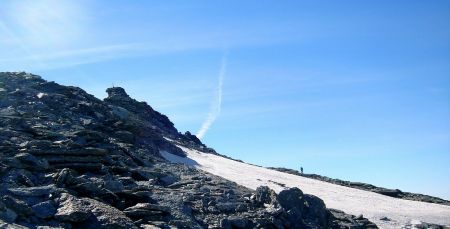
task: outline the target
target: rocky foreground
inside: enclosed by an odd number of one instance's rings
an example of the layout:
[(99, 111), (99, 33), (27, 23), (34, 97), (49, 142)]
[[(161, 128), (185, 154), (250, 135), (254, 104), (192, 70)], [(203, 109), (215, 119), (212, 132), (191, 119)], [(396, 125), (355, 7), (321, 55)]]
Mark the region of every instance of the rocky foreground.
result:
[(201, 143), (194, 135), (179, 133), (167, 117), (154, 110), (144, 102), (139, 102), (129, 97), (121, 87), (107, 88), (108, 97), (102, 101), (76, 87), (68, 87), (45, 81), (38, 76), (22, 72), (16, 73), (0, 73), (0, 228), (377, 228), (362, 216), (352, 216), (340, 211), (327, 209), (322, 200), (314, 196), (306, 194), (296, 188), (286, 189), (278, 194), (266, 187), (251, 190), (221, 178), (184, 165), (170, 163), (160, 156), (159, 151), (167, 151), (183, 157), (184, 152), (165, 139), (174, 139), (179, 144), (206, 152), (215, 152)]

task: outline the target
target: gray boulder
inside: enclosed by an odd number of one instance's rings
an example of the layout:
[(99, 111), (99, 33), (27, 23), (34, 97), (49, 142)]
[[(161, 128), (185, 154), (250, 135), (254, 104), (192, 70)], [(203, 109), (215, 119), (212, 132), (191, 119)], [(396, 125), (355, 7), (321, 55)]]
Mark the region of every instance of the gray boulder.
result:
[(81, 200), (69, 194), (65, 193), (64, 192), (61, 196), (60, 201), (61, 201), (60, 206), (57, 210), (56, 215), (55, 213), (55, 218), (62, 221), (75, 222), (82, 222), (86, 220), (93, 215), (88, 206), (88, 205)]
[(256, 202), (262, 204), (277, 204), (277, 194), (271, 189), (267, 186), (261, 186), (256, 189), (256, 192), (254, 196)]
[(45, 219), (47, 219), (53, 217), (56, 213), (57, 212), (53, 201), (49, 200), (49, 201), (42, 202), (38, 204), (32, 206), (32, 209), (35, 215), (40, 218)]
[[(14, 222), (16, 220), (17, 216), (17, 214), (12, 210), (6, 207), (6, 205), (2, 202), (0, 200), (0, 220), (4, 219), (7, 222)], [(0, 229), (1, 227), (1, 225), (0, 224)], [(0, 222), (1, 223), (1, 221)]]
[(278, 201), (282, 207), (288, 210), (295, 208), (302, 208), (304, 204), (303, 196), (303, 192), (299, 189), (295, 187), (285, 190), (281, 191), (278, 195)]
[(2, 197), (1, 200), (4, 204), (6, 206), (12, 210), (18, 215), (22, 216), (26, 216), (25, 217), (33, 214), (33, 212), (31, 208), (23, 201), (12, 197), (8, 195), (6, 195)]
[[(294, 187), (280, 192), (277, 198), (280, 204), (285, 210), (287, 214), (289, 221), (294, 225), (298, 224), (304, 227), (310, 227), (318, 225), (324, 228), (328, 227), (330, 220), (330, 215), (327, 210), (323, 201), (317, 197), (305, 194), (298, 188)], [(300, 223), (294, 223), (296, 222), (302, 222)]]
[(64, 221), (79, 223), (81, 228), (136, 228), (132, 220), (127, 217), (124, 213), (115, 208), (96, 200), (88, 198), (77, 198), (67, 193), (63, 193), (60, 198), (60, 203), (55, 218), (59, 220)]

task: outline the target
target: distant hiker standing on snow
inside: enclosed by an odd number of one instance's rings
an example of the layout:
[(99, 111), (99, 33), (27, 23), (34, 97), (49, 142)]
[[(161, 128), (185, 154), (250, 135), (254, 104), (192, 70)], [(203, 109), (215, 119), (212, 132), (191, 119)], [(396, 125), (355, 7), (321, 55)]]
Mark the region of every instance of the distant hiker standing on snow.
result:
[(303, 174), (303, 167), (300, 167), (301, 174)]

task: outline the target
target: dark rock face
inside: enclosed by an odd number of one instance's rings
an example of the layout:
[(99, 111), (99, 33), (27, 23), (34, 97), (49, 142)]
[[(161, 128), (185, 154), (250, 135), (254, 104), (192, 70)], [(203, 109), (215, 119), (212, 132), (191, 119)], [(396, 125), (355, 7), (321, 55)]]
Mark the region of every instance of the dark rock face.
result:
[(46, 81), (35, 75), (24, 73), (0, 73), (0, 228), (225, 228), (341, 228), (366, 225), (360, 228), (376, 228), (366, 220), (327, 210), (321, 199), (304, 194), (298, 189), (285, 190), (278, 195), (267, 187), (260, 187), (255, 192), (231, 182), (184, 165), (168, 163), (158, 153), (163, 150), (183, 156), (184, 152), (166, 138), (174, 139), (180, 144), (209, 152), (215, 152), (202, 144), (200, 140), (190, 133), (180, 134), (167, 117), (154, 110), (145, 103), (130, 98), (123, 88), (114, 87), (107, 90), (109, 96), (103, 102), (77, 87), (67, 87)]
[[(278, 197), (278, 201), (283, 208), (287, 210), (287, 216), (290, 222), (302, 222), (300, 227), (319, 225), (321, 227), (325, 228), (328, 226), (329, 216), (327, 211), (323, 202), (317, 201), (316, 205), (309, 206), (309, 203), (306, 199), (301, 191), (297, 188), (291, 188), (293, 189), (285, 190), (281, 191)], [(291, 226), (294, 227), (295, 223)]]
[(106, 91), (108, 95), (108, 98), (106, 99), (113, 100), (119, 100), (130, 101), (132, 100), (129, 96), (125, 91), (123, 88), (119, 87), (111, 87), (113, 88), (108, 88)]
[[(135, 116), (138, 120), (135, 121), (139, 122), (146, 121), (145, 124), (149, 125), (163, 133), (165, 133), (172, 137), (180, 136), (174, 125), (168, 118), (168, 117), (156, 111), (144, 102), (139, 102), (129, 97), (123, 88), (119, 87), (107, 88), (108, 97), (104, 100), (112, 107), (115, 107), (117, 114), (122, 118), (128, 118)], [(124, 113), (129, 112), (128, 115)], [(126, 111), (122, 110), (125, 109)]]
[(274, 205), (278, 204), (277, 199), (277, 194), (267, 186), (261, 186), (256, 189), (255, 197), (256, 202), (263, 204), (270, 204)]
[(293, 209), (299, 206), (303, 206), (303, 193), (300, 189), (296, 188), (292, 188), (290, 189), (281, 191), (278, 196), (278, 201), (282, 207), (289, 210), (289, 209)]
[(56, 210), (54, 202), (49, 200), (49, 201), (42, 202), (32, 206), (32, 209), (35, 214), (38, 218), (46, 219), (51, 218), (56, 214)]
[(202, 146), (204, 146), (201, 141), (197, 138), (198, 137), (192, 134), (188, 131), (184, 134), (184, 135), (187, 140), (191, 141), (196, 144)]

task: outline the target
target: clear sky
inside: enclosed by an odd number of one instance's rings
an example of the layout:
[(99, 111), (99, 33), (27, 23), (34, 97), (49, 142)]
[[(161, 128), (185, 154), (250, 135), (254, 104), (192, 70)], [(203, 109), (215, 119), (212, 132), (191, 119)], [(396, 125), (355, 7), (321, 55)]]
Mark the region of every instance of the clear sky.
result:
[(205, 143), (221, 153), (255, 164), (266, 166), (279, 166), (297, 169), (302, 165), (306, 173), (316, 173), (342, 179), (367, 182), (382, 186), (450, 198), (450, 1), (390, 1), (259, 1), (140, 1), (42, 0), (18, 1), (2, 0), (0, 4), (0, 71), (26, 70), (62, 84), (79, 86), (100, 98), (106, 97), (105, 89), (113, 85), (124, 87), (132, 97), (148, 103), (169, 117), (181, 132), (189, 130), (202, 136)]

